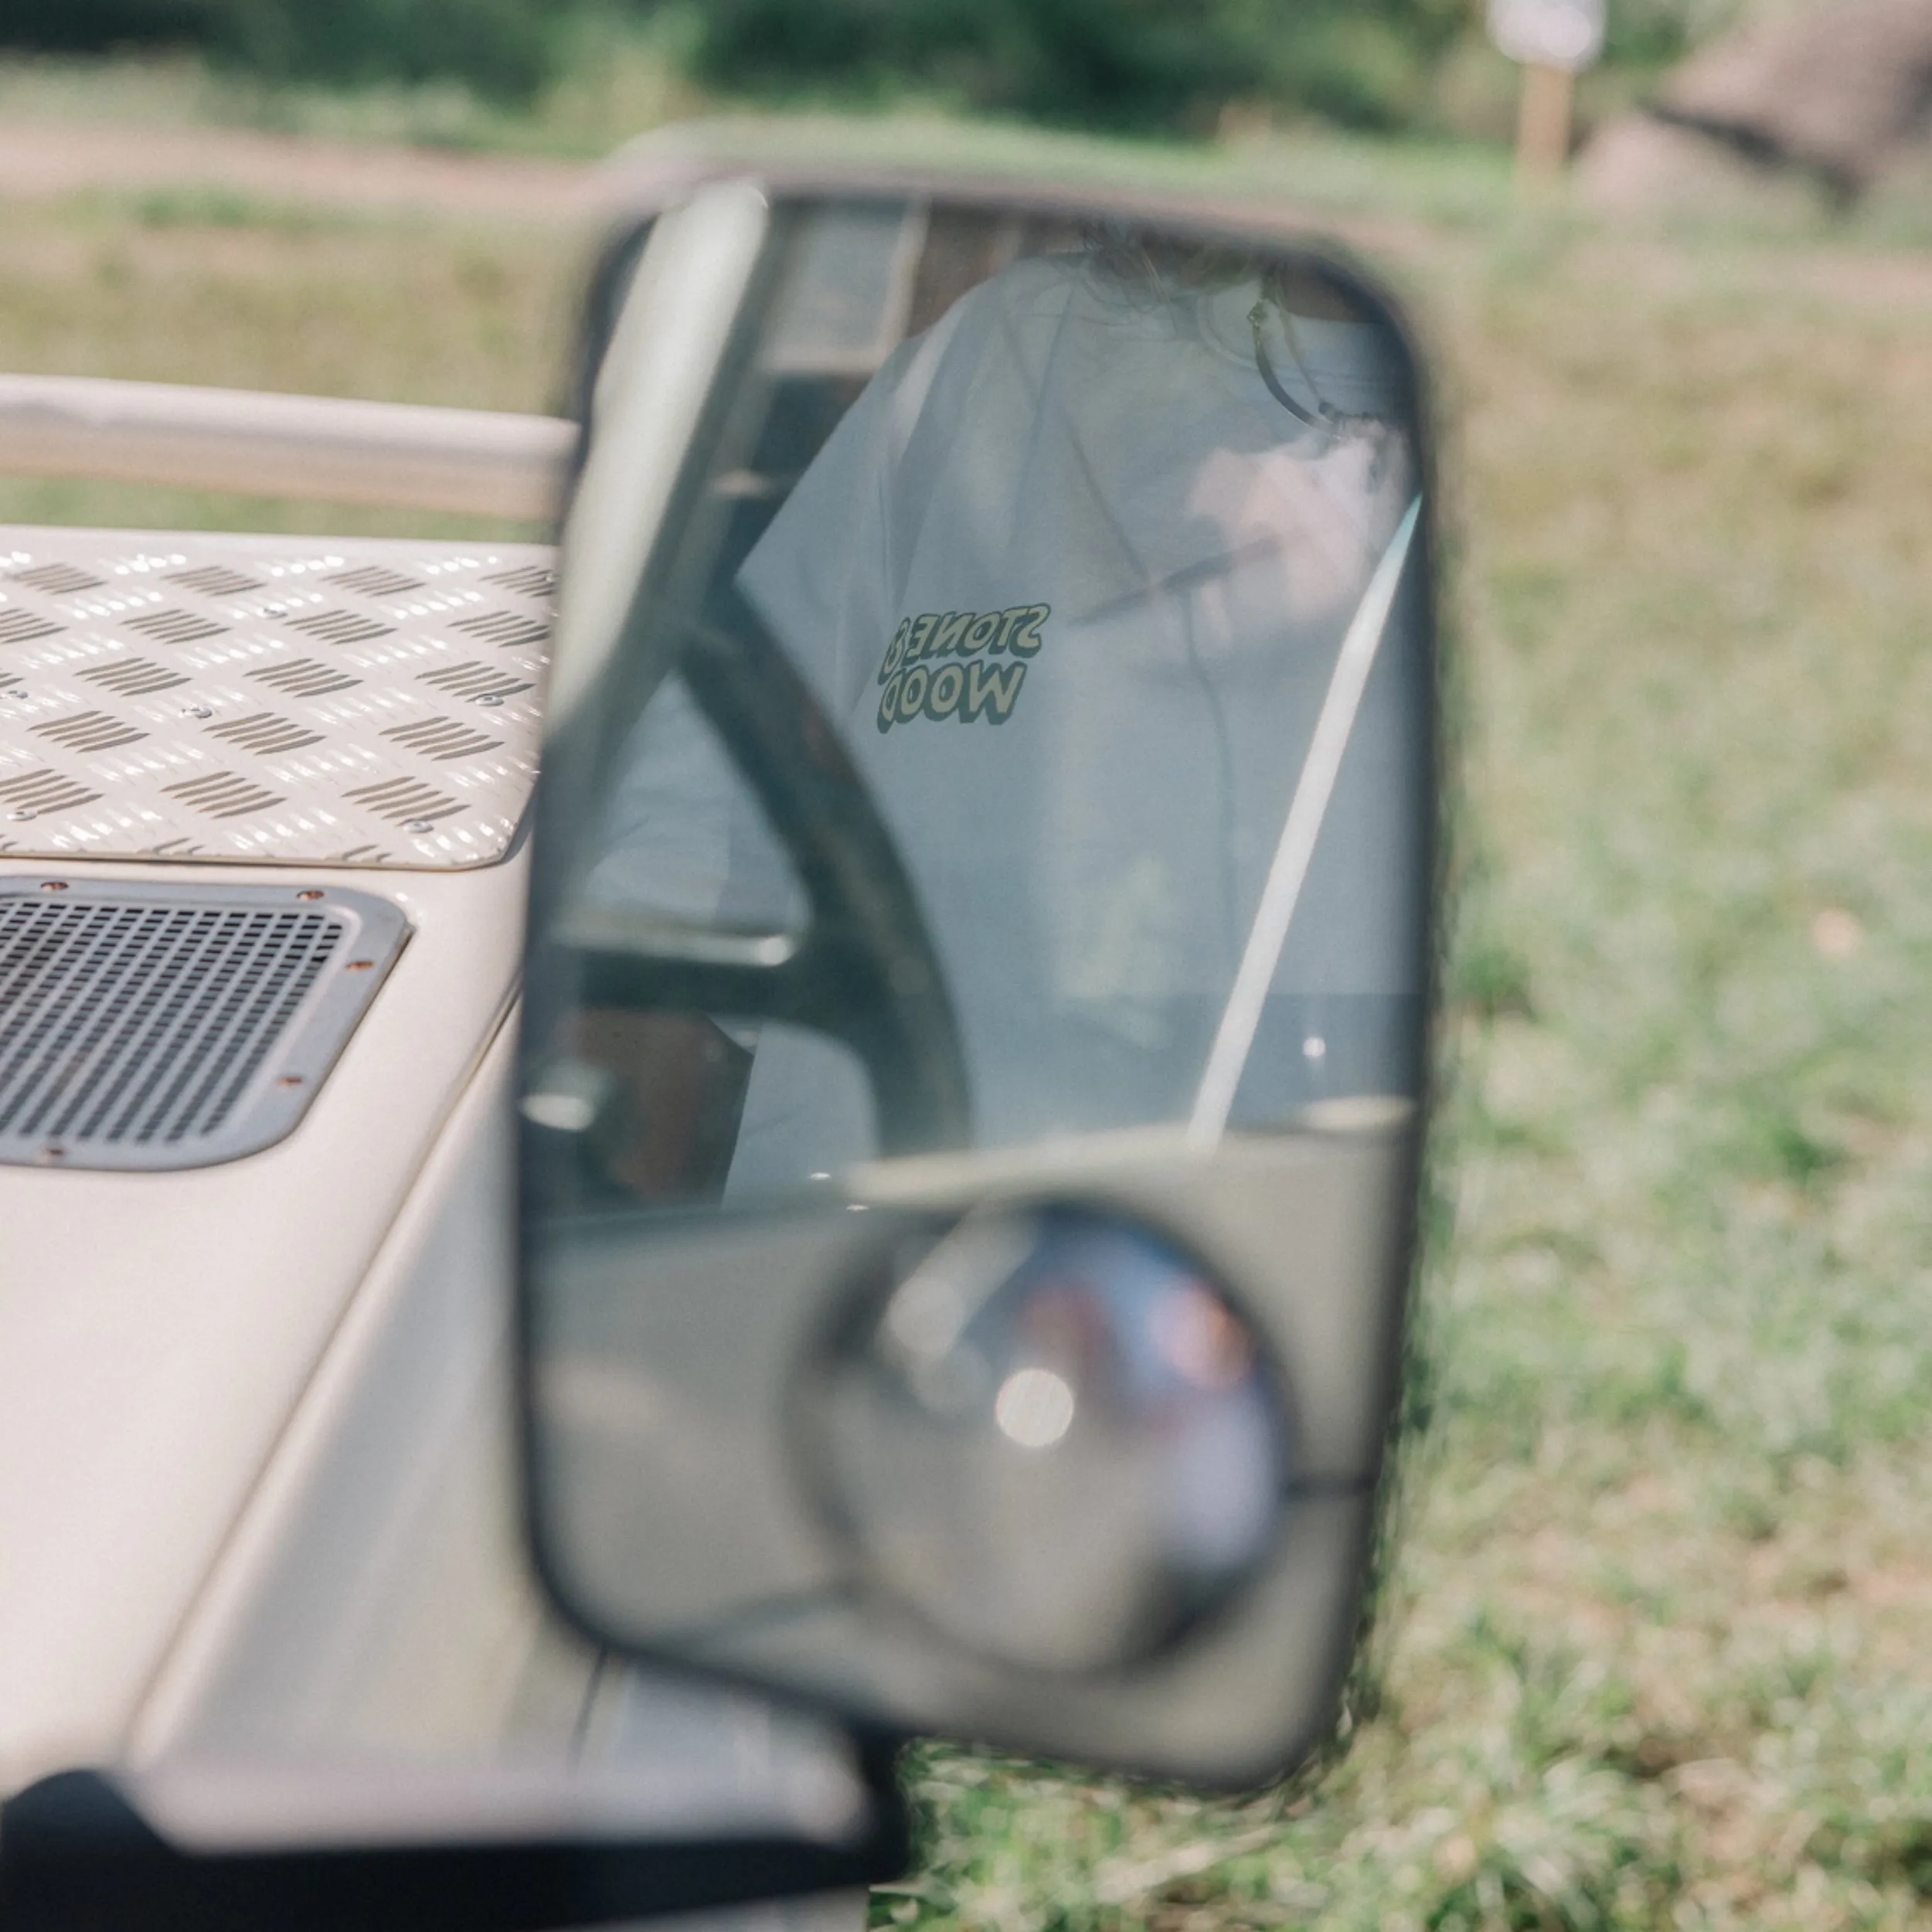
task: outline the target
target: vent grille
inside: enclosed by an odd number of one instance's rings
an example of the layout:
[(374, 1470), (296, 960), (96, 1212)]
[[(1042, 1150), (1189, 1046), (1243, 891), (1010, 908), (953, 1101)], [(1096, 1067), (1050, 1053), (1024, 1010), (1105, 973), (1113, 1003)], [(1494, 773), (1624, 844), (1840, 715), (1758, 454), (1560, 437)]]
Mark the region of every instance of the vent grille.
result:
[(365, 894), (278, 888), (176, 888), (46, 879), (0, 886), (0, 1162), (90, 1168), (172, 1168), (236, 1158), (284, 1137), (299, 1119), (401, 946), (406, 929), (396, 908)]

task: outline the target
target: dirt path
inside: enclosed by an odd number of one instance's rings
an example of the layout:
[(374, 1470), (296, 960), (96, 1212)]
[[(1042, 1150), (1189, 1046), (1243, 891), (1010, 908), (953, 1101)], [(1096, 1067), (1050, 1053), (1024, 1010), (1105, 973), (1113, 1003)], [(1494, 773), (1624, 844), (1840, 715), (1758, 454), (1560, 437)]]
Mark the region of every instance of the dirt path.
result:
[[(429, 213), (459, 219), (589, 227), (610, 209), (611, 182), (594, 162), (332, 140), (223, 127), (135, 127), (26, 122), (0, 125), (0, 204), (56, 199), (82, 192), (213, 191), (265, 203)], [(1932, 255), (1917, 250), (1868, 250), (1815, 237), (1785, 248), (1748, 252), (1755, 274), (1771, 287), (1864, 305), (1932, 305)], [(1387, 264), (1424, 276), (1457, 242), (1425, 222), (1400, 216), (1353, 213), (1308, 208), (1308, 226), (1338, 236)], [(1641, 222), (1607, 222), (1596, 245), (1621, 257), (1628, 270), (1680, 275), (1687, 266), (1684, 249)]]
[(211, 189), (270, 202), (423, 211), (454, 216), (546, 223), (587, 219), (596, 209), (593, 165), (559, 160), (325, 141), (240, 129), (128, 128), (26, 124), (0, 128), (0, 202), (53, 199), (87, 190), (144, 192), (164, 189)]
[[(590, 223), (611, 207), (611, 181), (594, 162), (331, 140), (222, 127), (142, 127), (0, 122), (0, 206), (97, 191), (133, 194), (179, 189), (216, 191), (268, 204), (424, 212), (461, 219), (517, 220), (541, 224)], [(1401, 216), (1340, 213), (1311, 206), (1305, 212), (1308, 226), (1378, 254), (1406, 258), (1426, 250), (1431, 238), (1428, 224)]]

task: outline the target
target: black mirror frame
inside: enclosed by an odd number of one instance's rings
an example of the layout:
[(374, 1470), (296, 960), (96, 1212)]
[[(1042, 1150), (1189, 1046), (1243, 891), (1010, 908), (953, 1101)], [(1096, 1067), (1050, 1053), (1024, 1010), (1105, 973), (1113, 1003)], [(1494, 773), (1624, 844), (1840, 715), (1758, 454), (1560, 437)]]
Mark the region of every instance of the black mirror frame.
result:
[[(1072, 190), (986, 173), (791, 162), (675, 151), (649, 157), (628, 184), (632, 219), (617, 233), (599, 264), (577, 364), (577, 394), (588, 444), (590, 396), (627, 276), (652, 222), (708, 183), (748, 179), (778, 199), (838, 194), (875, 199), (934, 198), (961, 208), (1090, 223), (1113, 220), (1153, 226), (1206, 247), (1292, 250), (1347, 291), (1400, 345), (1410, 379), (1410, 420), (1422, 505), (1409, 567), (1434, 590), (1421, 611), (1420, 641), (1432, 696), (1424, 740), (1423, 794), (1434, 800), (1423, 857), (1428, 896), (1423, 971), (1423, 1060), (1417, 1118), (1427, 1121), (1434, 1098), (1443, 966), (1439, 937), (1449, 893), (1443, 746), (1446, 733), (1441, 626), (1440, 417), (1417, 327), (1379, 275), (1339, 243), (1253, 201), (1100, 189)], [(1374, 1519), (1365, 1551), (1354, 1648), (1337, 1694), (1334, 1732), (1289, 1774), (1297, 1786), (1319, 1777), (1343, 1750), (1354, 1724), (1377, 1702), (1376, 1628), (1394, 1538), (1401, 1444), (1423, 1420), (1427, 1396), (1415, 1320), (1430, 1167), (1426, 1132), (1418, 1139), (1401, 1237), (1410, 1276), (1386, 1363), (1389, 1396)], [(787, 664), (783, 669), (804, 701), (787, 725), (760, 713), (750, 694), (748, 663), (764, 652), (707, 633), (685, 665), (698, 666), (692, 696), (736, 758), (755, 757), (791, 740), (787, 779), (742, 767), (811, 888), (821, 877), (787, 820), (808, 739), (816, 740), (818, 713)], [(606, 1635), (575, 1614), (542, 1533), (533, 1461), (536, 1434), (529, 1161), (520, 1185), (518, 1392), (526, 1532), (540, 1582), (563, 1617), (594, 1642)], [(731, 995), (719, 1005), (752, 1018), (743, 1002), (755, 986), (779, 987), (777, 977), (706, 978), (721, 968), (667, 957), (627, 964), (632, 995), (690, 1004), (697, 989)], [(653, 1666), (722, 1682), (842, 1722), (875, 1760), (910, 1739), (861, 1721), (822, 1698), (782, 1690), (733, 1673), (651, 1657)], [(822, 985), (808, 998), (768, 1009), (769, 1018), (808, 1019), (858, 1047), (877, 1077), (880, 1036), (826, 1009)], [(532, 813), (539, 882), (546, 878), (544, 805), (564, 782), (557, 770), (571, 755), (568, 738), (551, 748)], [(820, 823), (835, 838), (888, 837), (854, 775), (858, 800)], [(945, 1005), (936, 961), (922, 926), (914, 969), (902, 983)], [(856, 984), (890, 983), (884, 946), (862, 969)], [(548, 896), (540, 884), (532, 893), (532, 930), (539, 930)], [(917, 1105), (902, 1117), (909, 1124), (934, 1117)], [(947, 1008), (947, 1051), (959, 1052)], [(648, 567), (639, 586), (639, 601), (654, 586)], [(895, 890), (905, 879), (894, 855)]]

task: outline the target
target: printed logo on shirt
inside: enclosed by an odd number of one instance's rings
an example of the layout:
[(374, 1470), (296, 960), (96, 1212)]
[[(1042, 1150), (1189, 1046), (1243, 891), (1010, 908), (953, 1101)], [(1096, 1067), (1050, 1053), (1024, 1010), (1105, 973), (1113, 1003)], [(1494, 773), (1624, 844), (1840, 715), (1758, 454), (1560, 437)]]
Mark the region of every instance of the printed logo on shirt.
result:
[(1042, 647), (1041, 628), (1051, 614), (1049, 604), (1038, 604), (989, 612), (930, 613), (902, 621), (882, 660), (876, 680), (883, 688), (876, 725), (882, 733), (917, 719), (1002, 724), (1012, 713), (1025, 680), (1029, 662)]

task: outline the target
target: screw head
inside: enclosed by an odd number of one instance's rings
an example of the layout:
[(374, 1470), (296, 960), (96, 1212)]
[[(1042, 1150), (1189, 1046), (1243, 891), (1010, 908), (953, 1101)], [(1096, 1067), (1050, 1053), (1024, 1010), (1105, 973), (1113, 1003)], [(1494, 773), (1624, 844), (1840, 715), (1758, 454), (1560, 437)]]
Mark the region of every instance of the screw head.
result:
[(499, 707), (505, 702), (505, 695), (498, 693), (485, 693), (478, 696), (475, 702), (480, 706), (493, 708)]
[(278, 1077), (275, 1084), (282, 1088), (298, 1088), (304, 1084), (303, 1077), (298, 1075), (286, 1074)]
[(372, 970), (375, 962), (368, 959), (351, 960), (346, 963), (345, 970), (352, 971), (361, 971)]
[(205, 719), (211, 717), (214, 715), (212, 707), (200, 704), (193, 704), (184, 707), (183, 715), (199, 719)]
[(300, 901), (315, 901), (321, 900), (325, 896), (322, 890), (316, 889), (307, 889), (298, 891), (296, 896)]
[(46, 893), (60, 893), (69, 889), (67, 881), (43, 881), (39, 889)]
[(414, 835), (427, 834), (434, 830), (434, 820), (416, 818), (403, 821), (403, 828), (405, 832)]
[(64, 1145), (58, 1144), (48, 1144), (40, 1149), (40, 1158), (45, 1163), (56, 1163), (64, 1159), (67, 1151)]
[(37, 812), (32, 808), (22, 808), (12, 811), (7, 815), (9, 819), (15, 821), (29, 821), (37, 818)]

